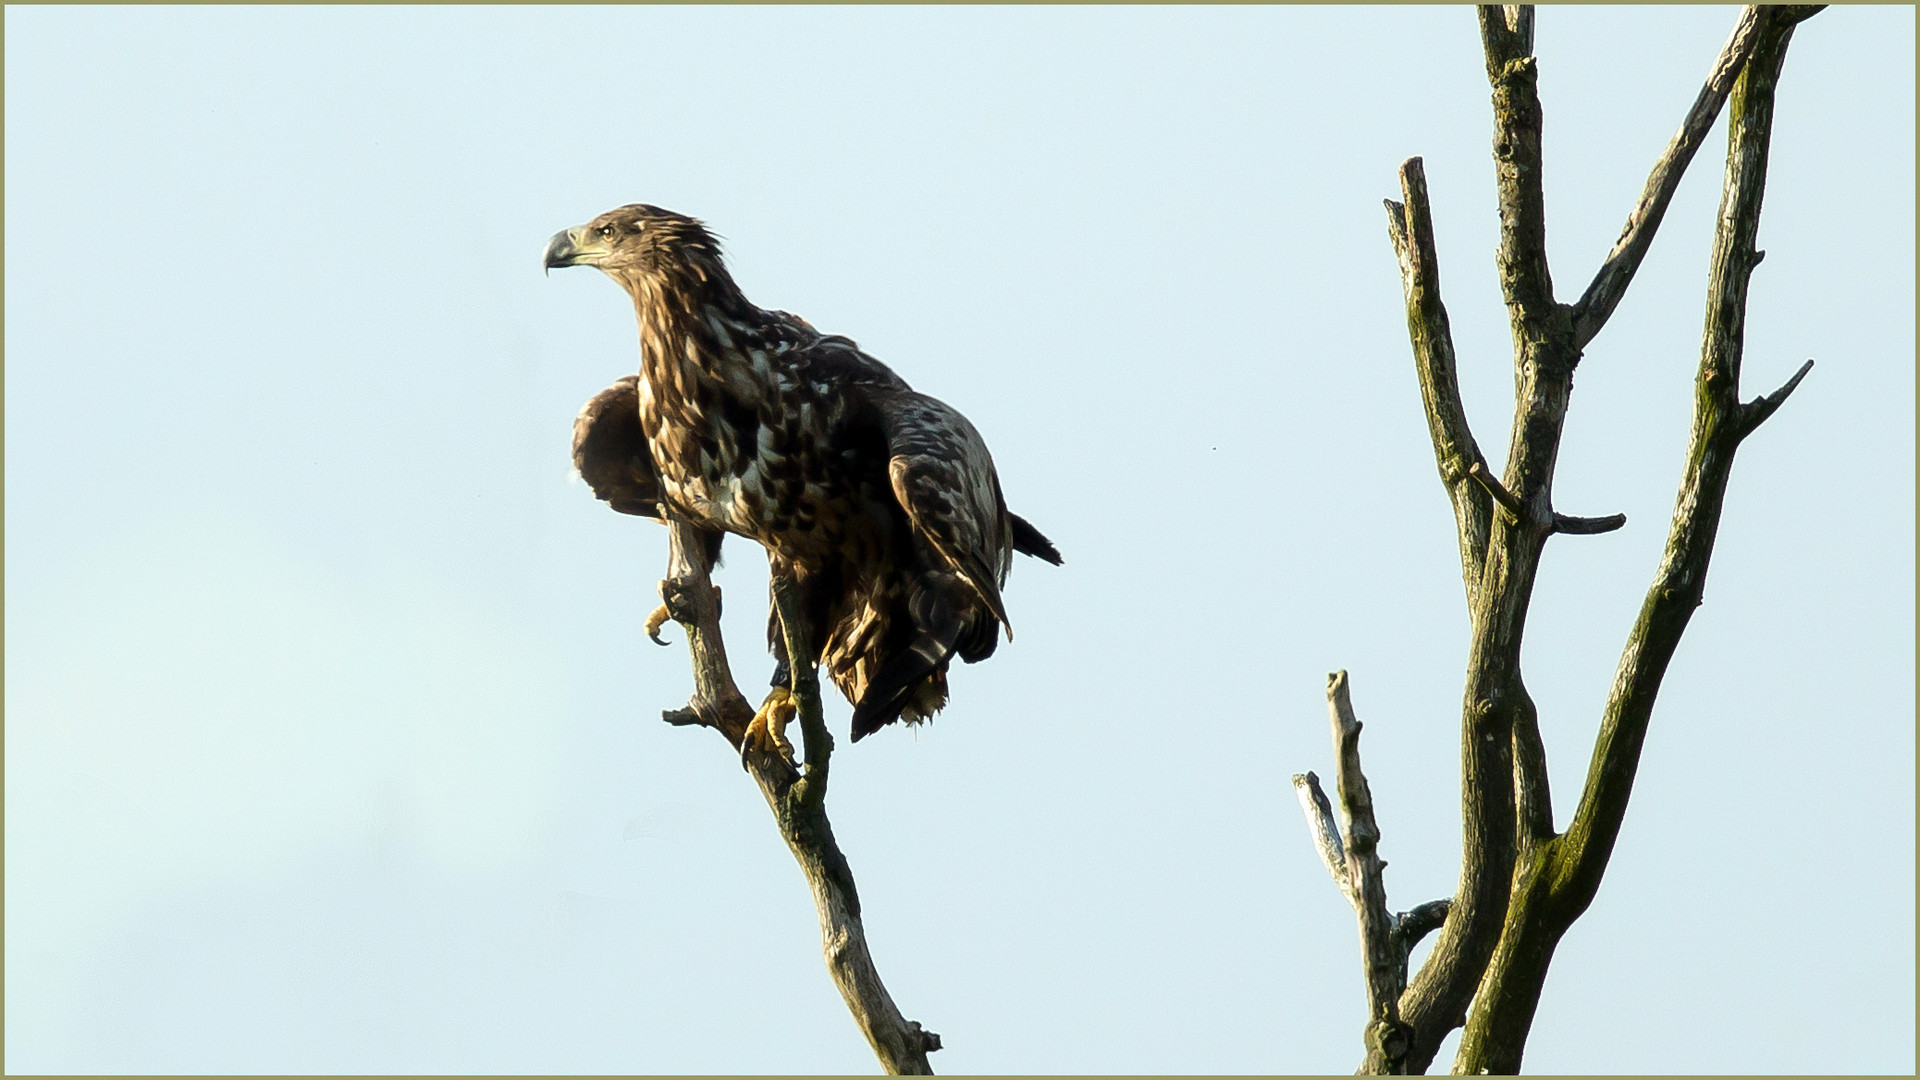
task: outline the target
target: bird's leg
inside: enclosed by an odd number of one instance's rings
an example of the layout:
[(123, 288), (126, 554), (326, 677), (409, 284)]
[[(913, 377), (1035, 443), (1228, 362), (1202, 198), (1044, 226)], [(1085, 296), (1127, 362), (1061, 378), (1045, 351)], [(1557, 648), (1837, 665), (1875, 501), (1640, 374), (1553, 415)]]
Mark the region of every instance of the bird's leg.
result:
[(797, 706), (789, 689), (783, 686), (774, 686), (748, 726), (742, 740), (741, 751), (743, 767), (749, 754), (754, 752), (777, 755), (790, 765), (794, 763), (794, 748), (783, 732), (797, 713)]

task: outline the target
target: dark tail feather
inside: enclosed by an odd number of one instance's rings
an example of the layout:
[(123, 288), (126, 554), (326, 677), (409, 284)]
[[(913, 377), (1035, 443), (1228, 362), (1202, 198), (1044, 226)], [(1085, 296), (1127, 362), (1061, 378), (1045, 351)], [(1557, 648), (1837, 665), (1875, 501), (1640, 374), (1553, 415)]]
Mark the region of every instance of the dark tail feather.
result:
[(1015, 550), (1026, 555), (1039, 558), (1053, 565), (1062, 565), (1063, 558), (1051, 542), (1035, 527), (1017, 514), (1010, 514), (1012, 526), (1012, 541)]

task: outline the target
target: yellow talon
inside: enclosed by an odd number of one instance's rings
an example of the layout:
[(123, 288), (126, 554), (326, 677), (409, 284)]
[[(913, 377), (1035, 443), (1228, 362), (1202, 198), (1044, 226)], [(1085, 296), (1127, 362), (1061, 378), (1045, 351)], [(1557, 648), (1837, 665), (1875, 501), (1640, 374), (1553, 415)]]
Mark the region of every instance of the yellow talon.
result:
[(664, 646), (670, 644), (659, 636), (659, 632), (663, 625), (672, 618), (668, 607), (663, 603), (647, 616), (644, 626), (648, 637), (657, 644)]
[[(672, 611), (667, 603), (663, 603), (652, 611), (645, 621), (644, 627), (648, 637), (658, 645), (666, 646), (670, 643), (659, 636), (659, 631), (667, 622), (678, 618)], [(717, 586), (711, 586), (711, 592), (714, 604), (714, 614), (717, 619), (720, 613), (721, 589)], [(663, 599), (667, 597), (672, 583), (663, 580), (659, 583)]]
[(749, 724), (743, 737), (741, 749), (743, 765), (749, 752), (775, 754), (790, 764), (794, 762), (794, 748), (784, 735), (784, 730), (798, 712), (788, 688), (776, 687), (769, 694)]

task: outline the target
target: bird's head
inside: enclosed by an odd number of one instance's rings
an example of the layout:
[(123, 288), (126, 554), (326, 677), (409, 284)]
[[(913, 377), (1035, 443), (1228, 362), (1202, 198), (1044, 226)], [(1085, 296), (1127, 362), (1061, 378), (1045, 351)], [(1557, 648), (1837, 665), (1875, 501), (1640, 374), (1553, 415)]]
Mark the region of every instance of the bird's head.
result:
[(704, 281), (722, 273), (718, 243), (697, 219), (645, 204), (629, 204), (602, 214), (583, 225), (554, 234), (546, 247), (543, 260), (545, 268), (591, 265), (629, 286), (638, 278), (680, 277), (687, 274)]

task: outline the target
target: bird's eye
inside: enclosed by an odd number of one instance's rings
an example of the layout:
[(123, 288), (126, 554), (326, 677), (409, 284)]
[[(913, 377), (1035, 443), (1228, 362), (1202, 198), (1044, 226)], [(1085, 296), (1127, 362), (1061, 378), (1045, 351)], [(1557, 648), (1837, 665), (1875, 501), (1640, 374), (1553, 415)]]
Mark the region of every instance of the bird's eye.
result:
[(609, 224), (601, 226), (597, 231), (600, 238), (605, 239), (610, 239), (616, 231), (615, 227)]

